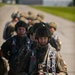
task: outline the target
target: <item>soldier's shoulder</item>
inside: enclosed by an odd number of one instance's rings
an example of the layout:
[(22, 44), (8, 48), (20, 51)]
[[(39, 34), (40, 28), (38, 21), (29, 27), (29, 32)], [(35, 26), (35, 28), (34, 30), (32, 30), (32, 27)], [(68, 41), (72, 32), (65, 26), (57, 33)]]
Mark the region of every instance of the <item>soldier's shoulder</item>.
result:
[(56, 49), (50, 45), (50, 42), (48, 45), (51, 50), (56, 51)]
[(16, 23), (17, 22), (11, 22), (7, 25), (10, 27), (14, 27)]
[(4, 62), (5, 68), (6, 66), (7, 71), (9, 71), (9, 64), (7, 59), (3, 57), (2, 58)]

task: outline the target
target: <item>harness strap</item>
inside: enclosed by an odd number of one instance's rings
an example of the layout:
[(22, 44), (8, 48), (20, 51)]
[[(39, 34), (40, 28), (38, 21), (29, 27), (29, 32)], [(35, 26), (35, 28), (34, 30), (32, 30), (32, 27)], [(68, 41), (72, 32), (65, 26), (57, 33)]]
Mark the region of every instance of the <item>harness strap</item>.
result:
[[(55, 56), (56, 52), (52, 49), (55, 49), (49, 46), (50, 52), (48, 54), (47, 62), (47, 66), (48, 68), (52, 68), (52, 74), (55, 75), (56, 73), (56, 68), (55, 63), (56, 65), (55, 61), (56, 63)], [(50, 58), (52, 61), (50, 63)], [(51, 66), (51, 64), (52, 64), (52, 65)]]

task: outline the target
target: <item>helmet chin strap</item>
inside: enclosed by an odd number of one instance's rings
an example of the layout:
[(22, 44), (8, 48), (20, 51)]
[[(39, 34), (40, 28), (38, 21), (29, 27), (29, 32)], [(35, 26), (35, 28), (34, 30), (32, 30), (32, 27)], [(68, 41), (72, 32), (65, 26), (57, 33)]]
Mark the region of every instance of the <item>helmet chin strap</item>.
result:
[(38, 46), (42, 48), (44, 48), (48, 46), (48, 43), (44, 44), (46, 45), (41, 45), (38, 41)]
[(39, 47), (44, 48), (48, 46), (48, 42), (49, 42), (50, 38), (48, 38), (48, 41), (45, 45), (41, 45), (38, 40), (38, 44), (37, 44)]

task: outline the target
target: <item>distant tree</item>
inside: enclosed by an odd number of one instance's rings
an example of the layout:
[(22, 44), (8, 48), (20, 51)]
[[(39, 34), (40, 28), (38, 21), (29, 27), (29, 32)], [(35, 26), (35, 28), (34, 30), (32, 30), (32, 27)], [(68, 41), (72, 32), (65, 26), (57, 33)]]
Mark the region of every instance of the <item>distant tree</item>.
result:
[(2, 0), (2, 3), (6, 3), (6, 0)]
[(12, 5), (13, 0), (10, 0), (11, 2)]
[(73, 0), (73, 4), (75, 7), (75, 0)]
[(19, 0), (16, 0), (16, 4), (20, 3), (19, 2)]

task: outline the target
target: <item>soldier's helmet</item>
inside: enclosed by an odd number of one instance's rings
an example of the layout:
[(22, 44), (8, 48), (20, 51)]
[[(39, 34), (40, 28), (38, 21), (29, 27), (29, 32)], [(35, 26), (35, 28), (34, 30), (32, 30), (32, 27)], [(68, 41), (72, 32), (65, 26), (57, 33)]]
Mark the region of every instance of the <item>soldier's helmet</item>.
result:
[(48, 28), (45, 26), (40, 26), (42, 27), (38, 27), (35, 33), (35, 38), (38, 39), (40, 37), (49, 37), (50, 39), (50, 33), (49, 28)]
[(40, 22), (39, 20), (33, 20), (32, 23), (33, 25), (37, 23), (41, 23)]
[(29, 10), (31, 11), (28, 11), (28, 14), (31, 15), (33, 14), (33, 11)]
[(32, 27), (32, 32), (35, 33), (35, 31), (36, 31), (38, 27), (43, 26), (47, 26), (47, 24), (43, 22), (36, 22), (38, 23), (34, 23), (34, 25)]
[(11, 15), (12, 19), (16, 18), (20, 18), (20, 16), (19, 12), (15, 13), (12, 13)]
[(35, 20), (36, 18), (36, 17), (33, 11), (29, 10), (31, 11), (28, 11), (27, 19), (30, 20)]
[(35, 20), (34, 15), (28, 15), (26, 19), (29, 20), (34, 20), (34, 18)]
[(15, 26), (15, 31), (17, 31), (17, 28), (20, 27), (25, 27), (27, 31), (28, 26), (25, 22), (21, 21), (18, 21)]
[(41, 17), (39, 18), (44, 19), (44, 15), (42, 13), (38, 13), (37, 16), (37, 17)]
[(26, 12), (22, 12), (21, 14), (20, 12), (20, 17), (27, 17), (27, 13)]
[(26, 22), (26, 19), (23, 17), (21, 17), (20, 20)]
[(51, 29), (53, 27), (56, 31), (57, 27), (57, 26), (55, 22), (51, 22), (50, 21), (49, 26)]

